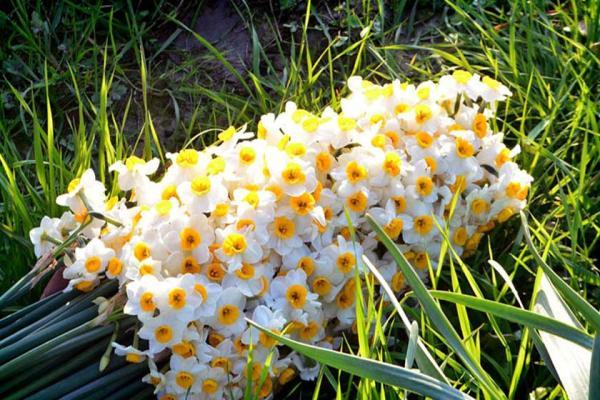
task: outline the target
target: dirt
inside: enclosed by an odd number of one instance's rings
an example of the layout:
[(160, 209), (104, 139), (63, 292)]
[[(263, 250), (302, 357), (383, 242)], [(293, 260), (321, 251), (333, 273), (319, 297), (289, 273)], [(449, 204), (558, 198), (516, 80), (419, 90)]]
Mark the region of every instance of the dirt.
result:
[[(223, 53), (227, 60), (239, 73), (243, 74), (250, 62), (251, 52), (251, 38), (244, 22), (231, 3), (227, 1), (211, 1), (204, 9), (201, 15), (193, 21), (191, 14), (185, 17), (182, 22), (201, 36)], [(182, 62), (182, 56), (178, 53), (184, 53), (187, 58), (192, 52), (199, 56), (208, 51), (193, 34), (184, 31), (174, 42), (169, 55), (172, 61), (178, 64)], [(209, 68), (212, 73), (212, 79), (219, 82), (226, 80), (239, 84), (234, 76), (221, 66), (219, 62), (215, 61), (214, 68)]]
[[(244, 88), (237, 78), (210, 54), (210, 50), (192, 33), (174, 23), (166, 24), (154, 34), (157, 48), (168, 41), (172, 41), (156, 59), (148, 67), (152, 82), (148, 97), (148, 106), (158, 137), (167, 151), (174, 151), (180, 148), (186, 139), (182, 124), (191, 120), (196, 107), (206, 99), (196, 93), (182, 95), (180, 90), (183, 86), (193, 91), (201, 87), (219, 90), (225, 86), (229, 92), (241, 92)], [(246, 76), (247, 69), (250, 64), (252, 47), (250, 34), (245, 23), (230, 1), (211, 0), (204, 4), (199, 13), (194, 12), (197, 6), (182, 9), (176, 16), (182, 23), (207, 41), (218, 50), (242, 77)], [(143, 104), (140, 91), (134, 95), (135, 105), (126, 125), (126, 130), (137, 135), (143, 127)], [(138, 152), (143, 148), (143, 141), (137, 147)], [(172, 36), (176, 32), (177, 37), (173, 40)], [(199, 115), (201, 119), (207, 116)], [(202, 130), (199, 125), (197, 131)]]

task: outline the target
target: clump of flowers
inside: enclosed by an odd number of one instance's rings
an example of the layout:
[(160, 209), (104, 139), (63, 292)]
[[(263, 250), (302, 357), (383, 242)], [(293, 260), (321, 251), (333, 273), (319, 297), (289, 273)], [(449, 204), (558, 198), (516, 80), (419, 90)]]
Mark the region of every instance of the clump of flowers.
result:
[[(204, 399), (241, 398), (249, 381), (263, 398), (298, 375), (304, 379), (314, 379), (319, 366), (279, 346), (273, 339), (247, 324), (245, 316), (271, 330), (301, 341), (329, 348), (338, 346), (341, 333), (351, 327), (355, 319), (356, 274), (364, 278), (363, 254), (372, 260), (396, 293), (403, 290), (404, 280), (390, 256), (377, 250), (379, 242), (364, 216), (370, 212), (418, 271), (435, 268), (446, 230), (450, 244), (460, 256), (474, 252), (485, 233), (524, 207), (532, 178), (512, 161), (520, 148), (508, 149), (503, 143), (503, 134), (495, 131), (494, 110), (497, 102), (505, 99), (511, 91), (493, 79), (458, 71), (435, 82), (412, 83), (395, 81), (381, 86), (355, 76), (348, 80), (350, 94), (341, 101), (341, 112), (328, 108), (317, 115), (288, 102), (283, 113), (262, 115), (255, 133), (231, 127), (219, 133), (217, 143), (202, 150), (187, 149), (167, 155), (168, 161), (162, 168), (157, 158), (149, 161), (133, 156), (112, 165), (123, 197), (107, 197), (105, 188), (90, 169), (73, 181), (56, 202), (70, 209), (59, 219), (46, 218), (31, 234), (37, 256), (53, 250), (76, 230), (79, 247), (67, 251), (63, 259), (69, 290), (89, 291), (106, 279), (116, 279), (126, 294), (124, 312), (140, 319), (137, 337), (146, 341), (127, 347), (115, 343), (116, 352), (131, 362), (148, 362), (150, 373), (143, 379), (156, 387), (156, 395), (165, 400), (191, 397)], [(159, 370), (155, 363), (157, 357), (170, 357), (168, 366)], [(246, 367), (251, 348), (253, 364)], [(356, 235), (351, 238), (349, 221)]]

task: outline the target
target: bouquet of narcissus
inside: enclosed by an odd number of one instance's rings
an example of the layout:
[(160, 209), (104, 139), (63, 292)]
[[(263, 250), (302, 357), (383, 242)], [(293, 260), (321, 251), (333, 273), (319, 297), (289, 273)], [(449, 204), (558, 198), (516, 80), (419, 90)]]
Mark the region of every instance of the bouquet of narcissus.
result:
[(133, 363), (147, 363), (149, 372), (142, 380), (155, 386), (155, 394), (162, 399), (239, 399), (251, 383), (260, 397), (269, 397), (275, 388), (298, 376), (313, 380), (320, 366), (289, 350), (247, 323), (246, 317), (270, 330), (304, 342), (330, 348), (339, 347), (341, 334), (355, 323), (357, 279), (366, 278), (363, 255), (371, 260), (396, 293), (403, 289), (404, 279), (390, 256), (383, 251), (365, 216), (370, 213), (418, 271), (436, 268), (442, 243), (447, 240), (460, 256), (474, 251), (485, 233), (523, 208), (532, 178), (512, 161), (520, 148), (508, 149), (503, 143), (503, 134), (493, 130), (495, 104), (510, 95), (509, 89), (493, 79), (458, 71), (435, 82), (412, 83), (395, 81), (381, 86), (355, 76), (348, 80), (350, 94), (342, 100), (340, 113), (328, 108), (316, 115), (289, 102), (282, 113), (262, 115), (255, 133), (231, 127), (219, 133), (217, 143), (202, 150), (188, 149), (167, 155), (168, 161), (162, 168), (158, 159), (148, 161), (132, 156), (111, 166), (123, 196), (111, 198), (90, 169), (74, 180), (56, 202), (68, 208), (61, 218), (46, 218), (30, 234), (38, 257), (50, 252), (61, 254), (68, 291), (90, 291), (106, 280), (117, 280), (121, 291), (100, 309), (136, 316), (133, 335), (124, 343), (112, 342), (116, 354)]

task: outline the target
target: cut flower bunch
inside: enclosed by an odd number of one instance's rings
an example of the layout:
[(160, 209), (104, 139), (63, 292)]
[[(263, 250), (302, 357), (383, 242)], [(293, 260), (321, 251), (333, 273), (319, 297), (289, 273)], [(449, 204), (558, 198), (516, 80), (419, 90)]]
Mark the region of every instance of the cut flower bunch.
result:
[(57, 203), (70, 209), (59, 218), (45, 217), (30, 235), (38, 258), (52, 251), (63, 259), (67, 290), (90, 291), (104, 280), (116, 280), (125, 296), (123, 312), (137, 317), (138, 329), (130, 347), (114, 342), (115, 353), (134, 363), (148, 363), (149, 372), (143, 380), (154, 385), (159, 399), (197, 398), (202, 399), (241, 398), (250, 382), (262, 398), (296, 377), (315, 379), (320, 366), (278, 344), (274, 339), (248, 324), (246, 317), (274, 332), (321, 347), (339, 348), (342, 333), (352, 327), (356, 316), (356, 276), (364, 280), (369, 273), (361, 258), (368, 257), (397, 294), (404, 289), (404, 278), (391, 256), (383, 251), (365, 216), (370, 213), (418, 271), (436, 268), (446, 229), (449, 241), (460, 256), (474, 252), (484, 234), (524, 208), (532, 178), (512, 161), (520, 148), (508, 149), (503, 143), (503, 134), (493, 130), (496, 104), (510, 95), (510, 91), (496, 80), (459, 70), (434, 82), (413, 83), (396, 81), (381, 86), (355, 76), (348, 79), (349, 95), (341, 101), (341, 112), (326, 108), (319, 116), (288, 102), (283, 113), (262, 115), (255, 133), (231, 127), (218, 134), (218, 143), (202, 150), (187, 149), (167, 155), (169, 162), (163, 167), (158, 159), (146, 161), (134, 156), (110, 166), (117, 176), (122, 197), (110, 197), (91, 169), (70, 183), (68, 192), (57, 197)]

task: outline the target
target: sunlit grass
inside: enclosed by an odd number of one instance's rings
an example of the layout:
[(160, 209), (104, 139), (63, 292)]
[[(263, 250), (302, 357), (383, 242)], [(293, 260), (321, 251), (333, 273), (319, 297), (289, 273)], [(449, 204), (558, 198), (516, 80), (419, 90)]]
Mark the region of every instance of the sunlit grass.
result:
[[(598, 325), (592, 311), (600, 305), (600, 275), (597, 267), (600, 203), (600, 142), (598, 123), (600, 4), (594, 1), (561, 3), (511, 1), (498, 5), (483, 2), (481, 8), (465, 1), (385, 7), (381, 1), (347, 2), (338, 8), (310, 5), (285, 27), (274, 16), (242, 3), (235, 8), (250, 36), (251, 50), (245, 71), (234, 67), (230, 54), (193, 31), (194, 21), (182, 16), (199, 14), (201, 9), (165, 4), (140, 12), (127, 5), (107, 7), (87, 2), (83, 5), (67, 2), (47, 8), (15, 0), (10, 14), (2, 14), (5, 32), (0, 54), (6, 56), (0, 122), (0, 291), (4, 292), (35, 263), (27, 234), (43, 215), (61, 215), (54, 199), (73, 177), (92, 166), (103, 180), (111, 183), (107, 165), (131, 153), (148, 157), (186, 146), (202, 147), (214, 141), (214, 129), (244, 123), (268, 112), (279, 112), (289, 100), (312, 110), (340, 101), (342, 82), (355, 73), (375, 80), (431, 78), (456, 67), (491, 75), (511, 88), (514, 97), (498, 111), (499, 131), (505, 132), (505, 141), (523, 147), (517, 162), (534, 177), (527, 213), (532, 243), (526, 245), (524, 227), (517, 218), (490, 233), (474, 256), (461, 261), (448, 247), (438, 270), (430, 272), (429, 286), (437, 290), (431, 299), (414, 288), (398, 301), (415, 327), (412, 336), (391, 304), (374, 302), (375, 282), (363, 281), (356, 332), (348, 334), (342, 349), (346, 352), (408, 368), (417, 366), (425, 373), (425, 354), (431, 355), (430, 375), (443, 371), (437, 378), (476, 398), (524, 398), (537, 389), (540, 398), (562, 398), (566, 395), (536, 347), (540, 342), (538, 331), (484, 309), (468, 306), (487, 301), (533, 310), (540, 290), (541, 270), (546, 263), (564, 283), (552, 282), (562, 296), (570, 288), (592, 304), (577, 311), (582, 327), (574, 335), (597, 334)], [(378, 383), (371, 377), (353, 379), (326, 366), (315, 383), (302, 383), (302, 390), (340, 398), (394, 398), (404, 396), (403, 390)], [(166, 56), (182, 34), (196, 40), (204, 51), (184, 54), (178, 64)], [(156, 121), (163, 117), (175, 122), (169, 138)], [(292, 385), (287, 397), (297, 398), (299, 388)], [(164, 41), (156, 41), (156, 31), (167, 31)], [(438, 310), (448, 318), (440, 323)], [(491, 258), (500, 268), (490, 266)]]

